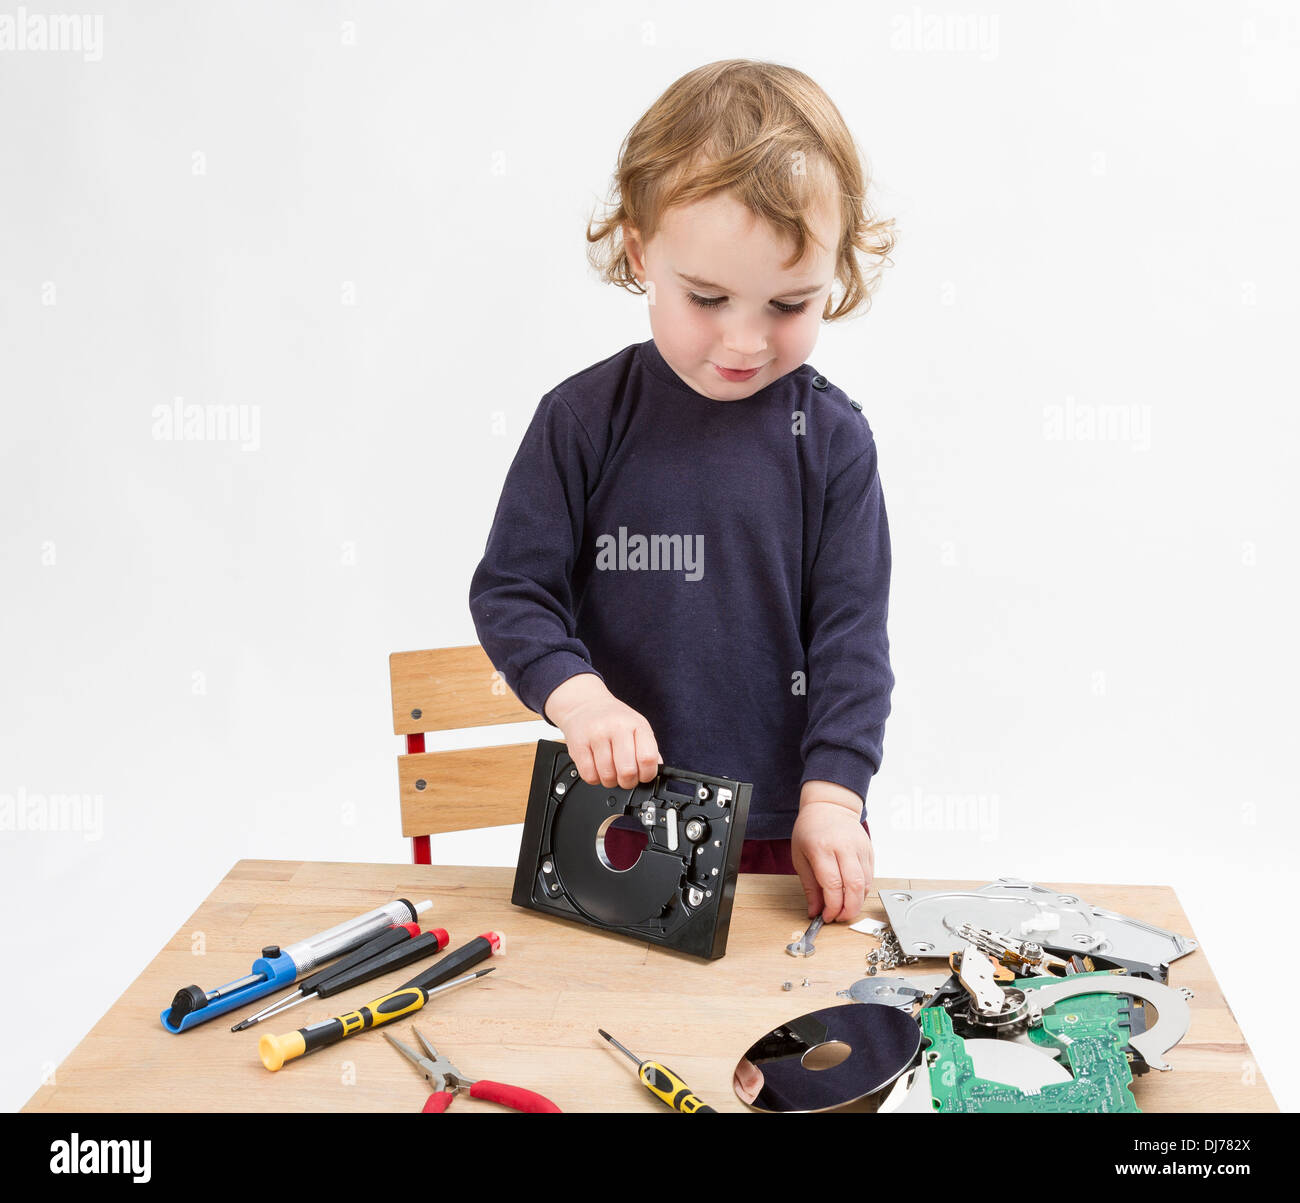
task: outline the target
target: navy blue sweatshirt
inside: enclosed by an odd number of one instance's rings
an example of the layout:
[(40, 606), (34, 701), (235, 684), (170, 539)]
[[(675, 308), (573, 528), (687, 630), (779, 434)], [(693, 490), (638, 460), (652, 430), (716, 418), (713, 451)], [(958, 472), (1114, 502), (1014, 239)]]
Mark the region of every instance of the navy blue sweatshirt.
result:
[(649, 339), (571, 376), (541, 399), (508, 474), (469, 599), (478, 637), (491, 661), (524, 705), (541, 715), (550, 692), (574, 674), (594, 671), (616, 697), (649, 720), (664, 764), (753, 782), (747, 837), (762, 839), (790, 837), (803, 780), (830, 780), (864, 797), (879, 765), (893, 682), (886, 627), (891, 555), (873, 435), (857, 404), (806, 364), (742, 400), (715, 402), (684, 383)]

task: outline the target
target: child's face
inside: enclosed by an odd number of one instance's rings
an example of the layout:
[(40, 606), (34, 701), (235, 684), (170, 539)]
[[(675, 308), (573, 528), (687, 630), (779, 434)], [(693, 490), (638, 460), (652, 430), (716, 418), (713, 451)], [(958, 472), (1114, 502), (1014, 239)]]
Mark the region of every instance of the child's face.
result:
[[(716, 401), (741, 400), (804, 364), (815, 345), (820, 320), (833, 280), (839, 233), (839, 212), (829, 200), (806, 217), (817, 242), (809, 244), (803, 260), (788, 270), (782, 267), (794, 246), (729, 194), (720, 194), (668, 210), (653, 238), (643, 246), (636, 230), (624, 229), (624, 241), (634, 274), (649, 291), (651, 331), (657, 348), (674, 371), (694, 390)], [(745, 378), (729, 378), (718, 369), (757, 369)]]

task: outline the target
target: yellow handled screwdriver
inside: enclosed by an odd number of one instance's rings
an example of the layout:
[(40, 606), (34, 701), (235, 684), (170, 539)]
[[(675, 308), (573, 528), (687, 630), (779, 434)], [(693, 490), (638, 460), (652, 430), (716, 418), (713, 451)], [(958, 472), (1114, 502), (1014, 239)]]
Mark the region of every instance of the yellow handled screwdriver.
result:
[(605, 1031), (598, 1028), (599, 1035), (622, 1052), (638, 1066), (638, 1079), (649, 1091), (674, 1110), (687, 1114), (716, 1113), (714, 1109), (703, 1102), (682, 1080), (663, 1064), (652, 1060), (642, 1060)]

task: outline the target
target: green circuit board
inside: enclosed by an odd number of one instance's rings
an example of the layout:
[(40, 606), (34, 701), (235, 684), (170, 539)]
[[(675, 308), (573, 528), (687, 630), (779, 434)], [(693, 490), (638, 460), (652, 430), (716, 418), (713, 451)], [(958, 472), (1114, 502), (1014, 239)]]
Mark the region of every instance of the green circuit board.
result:
[[(948, 1013), (940, 1006), (923, 1008), (918, 1016), (927, 1044), (922, 1055), (929, 1073), (932, 1107), (939, 1112), (1137, 1113), (1139, 1109), (1131, 1091), (1132, 1076), (1125, 1048), (1130, 1030), (1121, 1020), (1127, 1013), (1127, 1001), (1114, 993), (1074, 997), (1043, 1011), (1043, 1029), (1031, 1029), (1030, 1039), (1049, 1048), (1064, 1045), (1062, 1060), (1073, 1074), (1073, 1081), (1048, 1084), (1035, 1094), (977, 1077), (963, 1039), (955, 1035)], [(1031, 988), (1031, 983), (1020, 981), (1018, 987)]]
[[(1133, 1022), (1130, 1008), (1139, 1004), (1128, 997), (1107, 993), (1080, 995), (1044, 1010), (1042, 1026), (1029, 1029), (1028, 1036), (1031, 1041), (1054, 1052), (1062, 1050), (1068, 1040), (1073, 1040), (1077, 1032), (1112, 1031), (1121, 1048), (1127, 1047)], [(1033, 977), (1017, 980), (1016, 985), (1032, 998), (1033, 991), (1060, 979), (1047, 977)], [(1088, 978), (1113, 978), (1118, 975), (1105, 971), (1072, 975), (1068, 980)]]

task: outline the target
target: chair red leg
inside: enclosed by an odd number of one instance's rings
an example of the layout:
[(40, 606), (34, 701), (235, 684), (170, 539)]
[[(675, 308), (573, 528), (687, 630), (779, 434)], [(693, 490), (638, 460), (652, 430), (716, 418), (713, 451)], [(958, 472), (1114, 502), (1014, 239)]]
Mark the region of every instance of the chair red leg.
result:
[[(413, 863), (419, 865), (431, 865), (430, 841), (428, 835), (412, 836)], [(407, 753), (421, 753), (425, 751), (424, 733), (416, 733), (406, 735)]]

